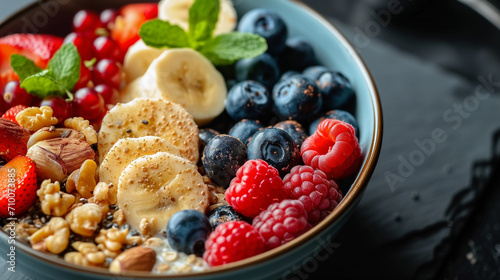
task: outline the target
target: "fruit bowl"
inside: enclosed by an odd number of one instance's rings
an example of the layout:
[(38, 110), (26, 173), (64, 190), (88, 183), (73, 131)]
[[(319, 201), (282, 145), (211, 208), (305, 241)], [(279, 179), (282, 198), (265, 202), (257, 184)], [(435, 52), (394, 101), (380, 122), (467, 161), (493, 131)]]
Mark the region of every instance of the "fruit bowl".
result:
[[(91, 269), (74, 265), (54, 256), (33, 250), (29, 245), (19, 242), (15, 243), (16, 254), (15, 261), (16, 269), (35, 279), (190, 279), (277, 279), (286, 275), (315, 257), (323, 248), (330, 254), (334, 253), (329, 246), (332, 239), (339, 231), (359, 202), (375, 168), (382, 142), (382, 118), (379, 97), (372, 79), (366, 67), (354, 49), (335, 27), (317, 13), (299, 1), (278, 0), (272, 1), (261, 0), (245, 1), (235, 0), (233, 4), (240, 15), (254, 8), (266, 8), (278, 12), (283, 18), (288, 26), (290, 35), (300, 35), (313, 45), (318, 59), (323, 65), (333, 70), (342, 72), (351, 82), (356, 92), (356, 101), (355, 116), (359, 125), (359, 142), (361, 149), (362, 160), (360, 169), (344, 193), (344, 198), (337, 208), (318, 224), (301, 236), (277, 248), (244, 260), (213, 268), (206, 272), (175, 276), (167, 276), (158, 274), (137, 272), (120, 275), (112, 274), (107, 269), (95, 268)], [(0, 37), (12, 33), (45, 33), (63, 36), (70, 32), (72, 16), (80, 9), (101, 10), (105, 8), (117, 8), (127, 3), (146, 2), (137, 0), (117, 1), (99, 0), (77, 1), (49, 0), (32, 4), (0, 24)], [(9, 237), (4, 231), (0, 231), (0, 251), (3, 259), (11, 251)]]

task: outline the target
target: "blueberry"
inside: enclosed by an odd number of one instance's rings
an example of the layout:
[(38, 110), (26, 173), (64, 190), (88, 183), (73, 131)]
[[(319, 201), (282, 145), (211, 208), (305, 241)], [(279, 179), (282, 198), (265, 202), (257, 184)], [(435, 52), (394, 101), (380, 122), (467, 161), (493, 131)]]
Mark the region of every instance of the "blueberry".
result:
[(335, 119), (343, 121), (350, 124), (354, 127), (356, 134), (356, 135), (359, 139), (359, 130), (357, 122), (354, 116), (350, 113), (346, 111), (342, 110), (331, 110), (326, 113), (322, 116), (311, 123), (309, 127), (309, 133), (310, 135), (314, 134), (316, 130), (319, 123), (323, 120), (328, 118), (329, 119)]
[(204, 148), (208, 143), (211, 139), (220, 134), (220, 133), (213, 129), (207, 128), (202, 128), (204, 129), (199, 129), (199, 137), (201, 146), (200, 150), (203, 150)]
[(330, 70), (324, 66), (318, 65), (314, 65), (316, 66), (311, 66), (305, 69), (302, 73), (304, 75), (314, 80), (318, 80), (321, 75), (326, 72)]
[(354, 106), (355, 102), (355, 94), (350, 82), (345, 76), (338, 72), (328, 71), (323, 73), (317, 81), (318, 87), (323, 97), (324, 103), (324, 107), (325, 111), (335, 109), (343, 109), (345, 110)]
[(225, 222), (232, 221), (240, 221), (244, 220), (244, 217), (233, 209), (231, 206), (227, 205), (223, 205), (216, 208), (212, 210), (209, 214), (208, 218), (213, 230), (219, 225)]
[(315, 81), (303, 75), (295, 75), (287, 79), (278, 82), (273, 89), (274, 112), (282, 119), (292, 119), (300, 122), (309, 120), (313, 118), (321, 111), (322, 105), (322, 98)]
[(247, 154), (246, 145), (238, 139), (229, 135), (218, 135), (213, 138), (206, 146), (203, 153), (202, 162), (203, 166), (208, 177), (220, 186), (227, 188), (232, 178), (236, 177), (236, 172), (245, 162), (247, 158)]
[(280, 70), (276, 61), (271, 55), (266, 53), (252, 58), (248, 58), (237, 61), (235, 65), (236, 77), (238, 81), (254, 80), (262, 84), (267, 87), (267, 89), (271, 90), (275, 83), (279, 80), (280, 74)]
[(282, 177), (289, 172), (292, 167), (299, 164), (301, 159), (300, 151), (299, 147), (288, 133), (281, 129), (275, 128), (266, 128), (255, 133), (249, 142), (247, 150), (248, 155), (248, 159), (262, 159), (277, 169)]
[(308, 136), (301, 124), (295, 121), (291, 120), (286, 120), (288, 121), (283, 121), (276, 124), (273, 126), (276, 128), (282, 129), (288, 133), (299, 147), (301, 146), (304, 141)]
[(282, 70), (290, 70), (301, 71), (308, 67), (316, 64), (317, 62), (314, 50), (310, 43), (305, 39), (298, 37), (294, 37), (286, 39), (286, 46), (284, 50), (281, 54), (279, 59), (279, 63)]
[(288, 33), (287, 26), (281, 17), (275, 12), (265, 9), (255, 9), (246, 13), (241, 19), (238, 26), (238, 31), (248, 33), (252, 33), (257, 34), (266, 39), (268, 46), (268, 52), (271, 54), (279, 54), (285, 48), (285, 44)]
[(270, 113), (272, 109), (272, 100), (270, 94), (265, 86), (264, 86), (258, 82), (249, 80), (241, 82), (232, 87), (229, 92), (226, 101), (226, 110), (231, 117), (236, 121), (239, 121), (243, 119), (251, 119), (258, 120), (267, 117)]
[(285, 80), (291, 77), (292, 76), (300, 74), (300, 73), (296, 71), (291, 70), (289, 71), (288, 71), (282, 74), (280, 78), (280, 82), (282, 80)]
[(189, 209), (190, 210), (182, 210), (176, 213), (169, 219), (166, 230), (167, 238), (170, 246), (177, 251), (186, 253), (187, 254), (194, 254), (201, 257), (204, 251), (204, 245), (207, 238), (211, 231), (211, 225), (206, 215), (198, 211)]
[(232, 129), (229, 131), (229, 135), (230, 135), (237, 138), (242, 141), (245, 145), (247, 145), (251, 137), (258, 131), (264, 128), (264, 127), (259, 121), (253, 120), (242, 120), (234, 125)]

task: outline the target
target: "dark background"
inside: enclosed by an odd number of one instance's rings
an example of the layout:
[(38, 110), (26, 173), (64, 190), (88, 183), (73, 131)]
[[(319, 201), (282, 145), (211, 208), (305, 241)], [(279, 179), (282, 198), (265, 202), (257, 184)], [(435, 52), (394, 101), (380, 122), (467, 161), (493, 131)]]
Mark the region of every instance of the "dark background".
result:
[[(288, 279), (330, 279), (500, 279), (500, 179), (499, 168), (500, 146), (500, 67), (500, 29), (461, 1), (432, 1), (304, 0), (332, 20), (359, 52), (373, 75), (381, 97), (384, 117), (384, 140), (379, 162), (362, 201), (347, 224), (333, 241), (338, 246), (327, 261), (313, 260)], [(444, 142), (431, 144), (432, 134), (437, 129), (447, 136)], [(481, 95), (488, 79), (492, 85), (484, 100), (475, 99)], [(498, 16), (494, 8), (500, 1), (492, 1), (486, 11)], [(423, 161), (418, 158), (419, 153), (424, 155)]]
[[(500, 202), (500, 174), (499, 170), (500, 148), (500, 30), (463, 2), (481, 3), (486, 1), (378, 0), (303, 0), (334, 23), (359, 52), (373, 76), (380, 94), (384, 117), (384, 140), (379, 162), (362, 201), (340, 233), (319, 256), (286, 278), (290, 279), (500, 279)], [(0, 18), (4, 18), (16, 8), (34, 0), (0, 0)], [(486, 11), (493, 16), (497, 15), (495, 7), (499, 2), (492, 1)], [(27, 279), (20, 273), (6, 275), (13, 280)], [(437, 142), (431, 139), (436, 130), (445, 135)]]

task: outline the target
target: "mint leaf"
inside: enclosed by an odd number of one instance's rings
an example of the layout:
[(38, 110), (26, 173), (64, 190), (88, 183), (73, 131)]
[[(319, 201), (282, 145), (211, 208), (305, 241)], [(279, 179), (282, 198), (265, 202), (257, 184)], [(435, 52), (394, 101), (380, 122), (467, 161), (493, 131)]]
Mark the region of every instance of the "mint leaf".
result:
[(22, 82), (24, 80), (28, 77), (42, 71), (42, 69), (36, 66), (34, 62), (26, 57), (21, 55), (14, 54), (12, 55), (11, 56), (10, 61), (12, 69), (16, 72)]
[(63, 90), (54, 78), (50, 70), (47, 69), (35, 74), (28, 77), (22, 82), (20, 86), (25, 89), (31, 94), (35, 95), (41, 98), (44, 98), (48, 96), (53, 95), (63, 96), (67, 93)]
[(81, 58), (80, 57), (78, 51), (75, 46), (71, 43), (66, 43), (57, 51), (49, 62), (48, 67), (52, 76), (56, 82), (64, 92), (67, 90), (71, 90), (78, 81), (80, 77)]
[(207, 42), (200, 52), (205, 55), (210, 61), (216, 65), (226, 65), (231, 64), (240, 59), (254, 57), (260, 55), (266, 51), (268, 46), (265, 39), (258, 35), (248, 33), (232, 32), (233, 33), (223, 34), (218, 36)]
[(142, 25), (139, 34), (147, 46), (158, 48), (181, 48), (188, 47), (200, 52), (211, 61), (214, 65), (229, 65), (240, 59), (255, 57), (265, 52), (268, 46), (265, 39), (260, 35), (236, 32), (221, 35), (214, 38), (213, 35), (218, 19), (220, 11), (220, 0), (195, 0), (189, 10), (189, 28), (188, 32), (184, 31), (181, 27), (159, 19), (148, 21)]
[(139, 33), (140, 37), (142, 38), (146, 45), (157, 48), (161, 48), (165, 47), (172, 48), (177, 48), (190, 47), (189, 39), (186, 32), (180, 27), (161, 20), (156, 19), (144, 23), (141, 27)]
[(190, 8), (189, 13), (189, 35), (191, 39), (195, 41), (200, 42), (206, 41), (212, 38), (215, 27), (218, 20), (220, 9), (220, 0), (196, 0)]
[(11, 55), (11, 65), (14, 70), (19, 76), (21, 80), (20, 87), (26, 89), (28, 93), (44, 98), (51, 95), (55, 95), (63, 97), (67, 94), (71, 100), (72, 95), (70, 91), (74, 88), (80, 77), (81, 58), (75, 46), (71, 43), (67, 43), (62, 46), (54, 55), (49, 62), (47, 69), (43, 70), (37, 67), (34, 62), (21, 55)]

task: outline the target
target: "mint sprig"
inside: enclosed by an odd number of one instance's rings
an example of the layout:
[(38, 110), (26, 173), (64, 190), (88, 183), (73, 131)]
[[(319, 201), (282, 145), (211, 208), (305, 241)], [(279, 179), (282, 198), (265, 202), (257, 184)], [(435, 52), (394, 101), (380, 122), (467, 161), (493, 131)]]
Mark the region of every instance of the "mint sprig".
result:
[(189, 37), (193, 40), (197, 42), (204, 42), (209, 40), (213, 37), (213, 33), (215, 29), (218, 20), (220, 9), (220, 0), (205, 0), (203, 1), (195, 1), (189, 10), (189, 17), (188, 21), (189, 25)]
[(267, 44), (265, 39), (259, 35), (237, 32), (231, 32), (233, 33), (223, 34), (218, 36), (209, 41), (201, 48), (201, 52), (216, 65), (228, 65), (240, 59), (248, 57), (254, 57), (264, 53), (267, 49)]
[(224, 34), (214, 37), (213, 34), (218, 20), (220, 9), (220, 0), (196, 0), (190, 8), (189, 13), (189, 27), (188, 32), (176, 25), (157, 19), (149, 21), (143, 24), (140, 29), (139, 34), (146, 45), (157, 48), (191, 48), (201, 53), (211, 61), (214, 65), (229, 65), (240, 59), (255, 57), (265, 52), (268, 46), (265, 39), (258, 35), (254, 34), (235, 32)]
[(47, 69), (41, 69), (34, 64), (34, 62), (21, 55), (11, 55), (11, 66), (19, 77), (21, 82), (20, 86), (29, 93), (37, 96), (43, 98), (54, 95), (63, 97), (67, 95), (71, 99), (73, 98), (71, 91), (80, 78), (80, 73), (81, 59), (75, 46), (71, 43), (67, 43), (62, 46), (54, 55), (48, 64)]

